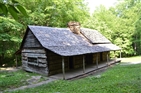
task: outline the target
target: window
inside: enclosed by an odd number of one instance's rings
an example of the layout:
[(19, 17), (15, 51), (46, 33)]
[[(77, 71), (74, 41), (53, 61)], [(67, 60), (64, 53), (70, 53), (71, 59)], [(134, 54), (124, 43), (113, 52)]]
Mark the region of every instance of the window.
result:
[(28, 63), (26, 63), (30, 66), (35, 66), (42, 67), (46, 67), (46, 58), (38, 57), (28, 57)]
[(37, 63), (37, 61), (38, 63), (37, 58), (33, 57), (28, 57), (28, 62), (33, 63)]

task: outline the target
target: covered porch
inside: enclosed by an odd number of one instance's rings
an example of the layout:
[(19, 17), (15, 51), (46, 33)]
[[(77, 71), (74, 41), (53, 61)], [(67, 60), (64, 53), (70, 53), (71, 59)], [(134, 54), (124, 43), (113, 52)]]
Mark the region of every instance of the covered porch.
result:
[(105, 61), (107, 62), (99, 63), (98, 62), (95, 64), (85, 66), (85, 63), (83, 63), (83, 67), (82, 68), (74, 69), (69, 71), (65, 71), (64, 66), (63, 59), (62, 62), (62, 73), (57, 74), (49, 76), (52, 78), (59, 79), (63, 79), (67, 80), (79, 77), (84, 77), (89, 75), (94, 74), (98, 71), (104, 68), (106, 68), (112, 65), (120, 62), (121, 60), (121, 58), (115, 58), (113, 59)]

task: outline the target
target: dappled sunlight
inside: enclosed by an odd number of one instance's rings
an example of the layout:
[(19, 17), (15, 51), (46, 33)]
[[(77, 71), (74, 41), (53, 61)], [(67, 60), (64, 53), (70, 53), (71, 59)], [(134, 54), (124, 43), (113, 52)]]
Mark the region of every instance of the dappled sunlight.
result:
[(128, 64), (141, 64), (141, 56), (134, 56), (136, 57), (125, 58), (121, 58), (122, 62), (120, 63), (122, 63), (125, 64), (123, 63)]
[(19, 70), (15, 67), (0, 67), (0, 71), (16, 71)]

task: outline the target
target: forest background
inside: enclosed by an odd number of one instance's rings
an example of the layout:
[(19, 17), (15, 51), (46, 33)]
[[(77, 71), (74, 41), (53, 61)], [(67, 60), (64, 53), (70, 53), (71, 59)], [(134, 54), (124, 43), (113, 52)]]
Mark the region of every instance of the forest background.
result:
[[(105, 36), (113, 43), (122, 48), (122, 57), (126, 57), (138, 55), (141, 55), (141, 5), (141, 1), (139, 0), (118, 0), (117, 4), (113, 7), (111, 7), (108, 9), (104, 6), (102, 5), (98, 7), (94, 10), (92, 14), (89, 13), (89, 11), (88, 4), (83, 0), (15, 0), (0, 0), (0, 66), (15, 66), (17, 62), (21, 63), (20, 61), (20, 57), (16, 58), (15, 53), (19, 48), (26, 30), (27, 25), (36, 25), (54, 27), (66, 27), (67, 22), (71, 21), (75, 21), (80, 22), (82, 27), (98, 30), (99, 31)], [(117, 56), (119, 56), (118, 53)]]

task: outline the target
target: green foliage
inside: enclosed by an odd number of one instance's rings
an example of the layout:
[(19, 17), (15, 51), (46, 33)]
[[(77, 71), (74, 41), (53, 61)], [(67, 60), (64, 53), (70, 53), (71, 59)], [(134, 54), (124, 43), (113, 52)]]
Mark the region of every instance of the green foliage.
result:
[(111, 41), (113, 40), (112, 36), (114, 33), (111, 28), (113, 25), (112, 26), (112, 21), (110, 20), (115, 19), (115, 17), (110, 11), (106, 10), (107, 9), (103, 6), (102, 6), (97, 10), (96, 10), (92, 16), (91, 15), (91, 19), (90, 17), (87, 23), (86, 21), (83, 25), (85, 27), (98, 30), (99, 31)]
[(127, 65), (129, 66), (121, 65), (117, 65), (114, 67), (108, 70), (104, 73), (98, 76), (90, 76), (79, 80), (71, 81), (67, 81), (61, 80), (55, 81), (45, 85), (40, 86), (40, 87), (23, 90), (17, 91), (13, 93), (26, 93), (24, 92), (31, 93), (35, 92), (44, 93), (48, 92), (50, 93), (54, 93), (58, 92), (65, 93), (92, 93), (90, 92), (95, 93), (140, 93), (141, 91), (141, 72), (138, 71), (141, 70), (141, 64), (137, 64), (139, 65)]
[[(20, 38), (22, 33), (23, 25), (22, 25), (14, 20), (2, 17), (0, 17), (0, 66), (2, 66), (2, 64), (9, 64), (7, 63), (13, 61), (12, 62), (14, 63), (14, 59), (15, 59), (13, 54), (16, 52), (19, 47), (19, 43), (20, 44), (22, 39)], [(8, 60), (6, 59), (10, 57), (12, 58), (10, 58), (11, 60)], [(5, 61), (7, 60), (7, 62)]]
[(5, 0), (1, 0), (0, 5), (0, 14), (4, 16), (7, 16), (8, 15), (8, 11), (16, 21), (17, 19), (18, 21), (18, 13), (20, 13), (27, 17), (28, 16), (24, 8), (22, 8), (24, 7), (20, 5), (19, 2), (18, 2), (14, 0), (7, 0), (9, 1)]
[[(1, 61), (0, 66), (4, 64), (11, 63), (11, 61), (15, 62), (14, 53), (15, 52), (19, 49), (19, 46), (23, 37), (27, 25), (38, 25), (56, 27), (66, 27), (67, 22), (72, 21), (78, 21), (82, 23), (84, 23), (87, 18), (89, 15), (87, 6), (85, 5), (83, 0), (76, 0), (78, 1), (70, 0), (15, 0), (6, 0), (8, 1), (1, 0), (0, 5), (0, 16), (1, 14), (0, 21), (0, 63)], [(15, 22), (9, 14), (10, 13), (16, 21)], [(28, 13), (28, 17), (26, 17), (27, 15)], [(10, 59), (12, 58), (13, 60)]]
[(141, 48), (141, 15), (140, 13), (137, 21), (136, 20), (135, 26), (135, 30), (133, 38), (134, 50), (135, 50), (137, 55), (141, 55), (141, 50), (140, 52)]
[(141, 54), (140, 50), (141, 48), (141, 41), (140, 34), (141, 36), (140, 25), (140, 21), (141, 15), (140, 11), (141, 3), (139, 0), (125, 0), (123, 1), (118, 3), (118, 5), (113, 8), (107, 9), (103, 6), (98, 7), (94, 12), (90, 19), (84, 25), (84, 27), (93, 28), (91, 29), (96, 29), (99, 31), (105, 36), (113, 43), (121, 47), (122, 49), (122, 56), (126, 56), (139, 55)]
[[(123, 30), (123, 32), (126, 34), (122, 35), (124, 41), (128, 43), (125, 43), (123, 47), (125, 47), (123, 48), (127, 50), (125, 51), (124, 49), (125, 54), (138, 55), (140, 55), (141, 54), (140, 51), (140, 37), (139, 39), (140, 35), (140, 30), (139, 28), (140, 24), (139, 20), (140, 16), (140, 9), (139, 7), (141, 6), (141, 2), (138, 0), (125, 0), (124, 2), (120, 3), (119, 4), (116, 9), (116, 15), (122, 19), (123, 20), (122, 22), (122, 26), (121, 26)], [(130, 51), (127, 51), (128, 50)]]
[[(28, 11), (30, 18), (31, 22), (32, 20), (31, 24), (38, 25), (42, 25), (54, 27), (66, 27), (67, 22), (72, 21), (79, 21), (80, 23), (84, 23), (88, 16), (89, 16), (88, 9), (84, 3), (83, 0), (76, 0), (78, 1), (72, 0), (47, 0), (49, 1), (44, 0), (40, 1), (42, 0), (32, 0), (30, 1), (20, 0), (20, 3), (26, 7), (29, 12)], [(42, 24), (41, 22), (42, 20)]]

